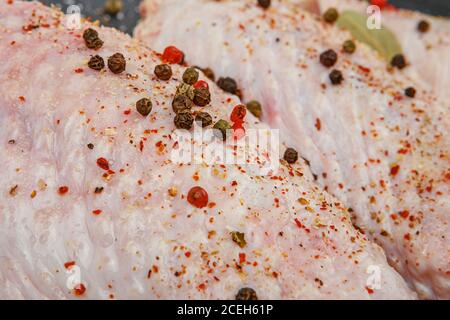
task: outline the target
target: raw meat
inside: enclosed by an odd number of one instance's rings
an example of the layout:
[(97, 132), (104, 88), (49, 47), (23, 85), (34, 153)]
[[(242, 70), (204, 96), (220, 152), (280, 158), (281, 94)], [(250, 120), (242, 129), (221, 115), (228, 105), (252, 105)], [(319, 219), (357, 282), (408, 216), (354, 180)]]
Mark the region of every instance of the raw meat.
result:
[[(233, 299), (242, 287), (252, 287), (260, 299), (330, 298), (335, 299), (410, 299), (415, 297), (402, 278), (387, 263), (382, 249), (353, 228), (347, 211), (336, 199), (321, 191), (311, 182), (309, 169), (301, 163), (291, 166), (284, 163), (273, 175), (261, 176), (249, 172), (250, 165), (193, 163), (177, 164), (171, 156), (177, 146), (174, 137), (174, 116), (171, 103), (185, 67), (172, 65), (173, 77), (168, 81), (157, 80), (153, 73), (155, 66), (161, 63), (161, 56), (116, 30), (96, 27), (86, 23), (73, 32), (66, 28), (63, 13), (34, 2), (16, 1), (0, 2), (0, 128), (2, 169), (0, 175), (2, 186), (0, 207), (0, 298), (53, 299), (133, 299)], [(212, 96), (212, 104), (202, 109), (210, 113), (214, 120), (227, 119), (239, 100), (222, 92), (207, 79)], [(91, 56), (109, 57), (121, 52), (126, 60), (126, 72), (114, 75), (107, 67), (100, 71), (91, 70), (87, 65)], [(89, 27), (96, 28), (104, 44), (97, 52), (87, 48), (81, 35)], [(135, 110), (136, 101), (145, 97), (151, 98), (153, 109), (148, 117), (144, 117)], [(244, 126), (247, 130), (267, 127), (248, 114)], [(208, 200), (201, 191), (195, 199), (188, 194), (195, 185), (207, 191)], [(239, 234), (233, 242), (232, 232), (244, 232), (246, 245)], [(217, 139), (207, 144), (219, 148), (223, 144)], [(183, 143), (201, 144), (197, 137)], [(120, 65), (111, 63), (117, 73)]]
[[(386, 62), (365, 45), (357, 44), (357, 51), (351, 55), (340, 52), (344, 41), (351, 37), (348, 33), (323, 22), (289, 1), (272, 1), (272, 6), (267, 11), (257, 6), (256, 1), (205, 1), (201, 0), (171, 1), (146, 0), (142, 6), (146, 19), (134, 30), (137, 38), (159, 50), (170, 43), (186, 51), (188, 63), (214, 69), (217, 77), (231, 77), (237, 80), (246, 101), (257, 99), (263, 104), (264, 118), (272, 127), (279, 128), (285, 141), (297, 147), (302, 156), (310, 161), (312, 171), (322, 186), (352, 208), (353, 221), (384, 248), (391, 263), (424, 298), (450, 298), (449, 241), (450, 182), (449, 135), (450, 120), (448, 107), (436, 102), (436, 97), (426, 88), (416, 87), (416, 98), (405, 97), (404, 89), (415, 84), (416, 79), (402, 70), (388, 69)], [(333, 68), (342, 71), (344, 82), (334, 87), (329, 80), (330, 71), (319, 63), (319, 54), (331, 48), (338, 53), (338, 61)]]

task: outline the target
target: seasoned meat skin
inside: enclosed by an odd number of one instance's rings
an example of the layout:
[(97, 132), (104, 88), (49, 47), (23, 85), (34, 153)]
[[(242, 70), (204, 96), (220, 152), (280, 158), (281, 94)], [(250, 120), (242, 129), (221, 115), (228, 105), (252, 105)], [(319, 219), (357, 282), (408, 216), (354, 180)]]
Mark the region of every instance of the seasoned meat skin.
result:
[[(443, 104), (450, 110), (450, 100), (448, 97), (448, 84), (450, 81), (450, 18), (434, 17), (421, 13), (402, 9), (398, 9), (393, 11), (387, 10), (381, 11), (381, 22), (392, 31), (397, 37), (407, 58), (409, 65), (403, 72), (410, 76), (420, 87), (434, 92), (437, 98), (441, 99), (440, 103)], [(338, 0), (305, 0), (317, 2), (315, 8), (318, 8), (318, 13), (326, 11), (329, 7), (336, 7), (339, 11), (352, 10), (365, 14), (368, 4), (362, 1), (352, 0), (336, 1)], [(430, 26), (428, 32), (420, 32), (417, 30), (419, 22), (424, 20), (428, 22)], [(305, 3), (301, 0), (291, 0), (302, 5)]]
[[(350, 34), (322, 21), (319, 16), (312, 15), (289, 1), (273, 1), (269, 10), (260, 10), (253, 1), (216, 1), (188, 0), (184, 2), (148, 0), (142, 5), (147, 18), (135, 30), (136, 37), (159, 50), (170, 43), (184, 50), (189, 63), (212, 68), (217, 77), (230, 76), (237, 81), (245, 101), (256, 99), (263, 104), (263, 120), (281, 131), (281, 135), (288, 144), (297, 148), (301, 156), (310, 162), (312, 171), (321, 185), (351, 208), (354, 223), (384, 248), (391, 263), (424, 298), (450, 298), (449, 254), (450, 186), (449, 133), (450, 123), (449, 110), (429, 89), (415, 85), (417, 79), (406, 72), (388, 69), (386, 61), (367, 46), (357, 44), (357, 51), (351, 55), (341, 52), (342, 44), (350, 38)], [(330, 48), (338, 53), (338, 62), (329, 69), (320, 64), (319, 55)], [(332, 68), (343, 72), (343, 84), (332, 86), (329, 77)], [(412, 85), (416, 86), (417, 92), (415, 99), (405, 97), (404, 89)]]
[[(116, 30), (84, 24), (80, 30), (71, 31), (64, 27), (62, 13), (35, 2), (16, 1), (0, 3), (0, 86), (0, 148), (2, 188), (0, 206), (0, 299), (233, 299), (242, 287), (253, 288), (260, 299), (412, 299), (416, 297), (403, 280), (387, 263), (382, 250), (353, 228), (346, 210), (336, 199), (323, 192), (311, 182), (309, 169), (301, 163), (294, 166), (281, 165), (277, 172), (267, 176), (252, 174), (245, 165), (177, 164), (170, 159), (175, 147), (172, 101), (185, 68), (172, 64), (173, 76), (169, 81), (159, 81), (152, 72), (161, 61), (159, 55)], [(214, 120), (227, 119), (239, 100), (222, 92), (202, 74), (199, 79), (209, 82), (212, 98), (211, 106), (200, 109), (210, 113)], [(87, 67), (91, 55), (98, 55), (106, 59), (116, 53), (122, 53), (126, 60), (126, 70), (118, 76), (106, 69), (100, 72)], [(208, 192), (209, 205), (199, 210), (187, 201), (188, 192), (196, 185)], [(87, 27), (95, 28), (104, 44), (98, 51), (87, 49), (81, 36)], [(151, 98), (153, 108), (149, 116), (144, 117), (135, 110), (135, 103), (142, 98)], [(245, 233), (246, 246), (241, 247), (233, 242), (231, 233), (235, 231)], [(245, 128), (267, 128), (248, 114)], [(379, 289), (370, 290), (370, 277), (381, 275)]]

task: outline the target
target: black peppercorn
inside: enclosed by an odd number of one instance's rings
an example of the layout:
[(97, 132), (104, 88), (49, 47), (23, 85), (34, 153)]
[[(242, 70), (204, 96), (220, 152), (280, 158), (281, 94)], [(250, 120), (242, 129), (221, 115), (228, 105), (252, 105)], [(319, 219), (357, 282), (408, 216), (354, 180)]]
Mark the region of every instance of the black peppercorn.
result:
[(261, 104), (257, 101), (253, 100), (253, 101), (248, 102), (246, 106), (248, 111), (254, 115), (256, 117), (260, 119), (262, 115), (262, 109)]
[(415, 88), (411, 87), (407, 87), (409, 88), (406, 88), (404, 92), (407, 97), (414, 98), (416, 94), (416, 92)]
[(119, 74), (125, 71), (126, 65), (126, 61), (124, 57), (121, 53), (116, 53), (108, 59), (108, 66), (112, 73)]
[(86, 145), (88, 146), (87, 147), (92, 150), (93, 148), (94, 150), (94, 144), (90, 143)]
[(210, 90), (204, 87), (199, 87), (201, 88), (194, 89), (194, 97), (193, 101), (195, 105), (202, 107), (206, 106), (207, 105), (211, 102), (211, 96), (209, 91)]
[(417, 30), (422, 33), (424, 33), (428, 31), (430, 27), (430, 26), (429, 22), (425, 20), (421, 20), (418, 24), (417, 26)]
[(228, 78), (220, 78), (217, 83), (220, 88), (226, 92), (233, 94), (236, 94), (238, 90), (237, 84), (235, 80), (231, 78), (227, 77)]
[(251, 288), (241, 288), (238, 292), (235, 298), (237, 300), (258, 300), (258, 298), (255, 290)]
[(284, 159), (287, 163), (292, 164), (294, 164), (298, 159), (298, 153), (295, 149), (291, 148), (287, 148), (284, 154)]
[(187, 84), (192, 85), (196, 83), (198, 81), (199, 75), (198, 71), (194, 68), (191, 67), (186, 69), (182, 77), (183, 81)]
[(341, 71), (334, 69), (336, 70), (332, 70), (332, 71), (329, 75), (330, 80), (333, 85), (337, 85), (341, 84), (344, 79)]
[(174, 121), (176, 128), (181, 129), (189, 130), (192, 128), (194, 120), (194, 118), (190, 112), (188, 111), (183, 111), (179, 113), (178, 113), (175, 118)]
[(258, 5), (261, 7), (265, 9), (269, 8), (271, 4), (271, 0), (258, 0)]
[(212, 123), (212, 118), (210, 114), (206, 112), (200, 112), (196, 114), (195, 120), (196, 122), (203, 127), (203, 128), (211, 125)]
[(85, 30), (83, 34), (83, 38), (85, 41), (86, 46), (90, 49), (98, 50), (99, 49), (103, 46), (103, 41), (100, 39), (97, 31), (91, 28), (89, 28)]
[(391, 64), (393, 67), (397, 67), (398, 69), (402, 69), (406, 67), (406, 62), (404, 56), (401, 54), (396, 54), (391, 60)]
[(88, 67), (94, 70), (98, 71), (102, 70), (105, 66), (105, 64), (104, 60), (101, 56), (97, 55), (96, 55), (92, 57), (88, 63)]
[(354, 53), (356, 49), (356, 45), (355, 45), (354, 41), (350, 40), (348, 40), (344, 42), (343, 47), (343, 51), (350, 54)]
[(326, 10), (327, 11), (323, 14), (323, 18), (326, 22), (330, 23), (334, 23), (337, 20), (339, 15), (337, 10), (334, 8), (330, 8)]
[(158, 79), (166, 81), (170, 79), (172, 76), (172, 70), (170, 65), (166, 64), (159, 64), (161, 65), (157, 65), (154, 70), (154, 73)]
[(336, 53), (334, 50), (330, 49), (321, 54), (320, 57), (320, 61), (323, 66), (328, 67), (328, 68), (333, 66), (337, 61), (338, 58)]
[(194, 105), (192, 100), (190, 98), (183, 94), (179, 94), (177, 95), (176, 95), (172, 103), (172, 107), (174, 112), (177, 113), (184, 111), (189, 111), (193, 106)]
[(152, 102), (147, 98), (143, 98), (136, 102), (136, 109), (141, 115), (145, 117), (149, 115), (152, 109)]
[(231, 130), (231, 126), (227, 121), (223, 120), (219, 120), (213, 127), (214, 131), (214, 135), (218, 138), (222, 138), (224, 142), (225, 141), (227, 137), (227, 131), (230, 130)]

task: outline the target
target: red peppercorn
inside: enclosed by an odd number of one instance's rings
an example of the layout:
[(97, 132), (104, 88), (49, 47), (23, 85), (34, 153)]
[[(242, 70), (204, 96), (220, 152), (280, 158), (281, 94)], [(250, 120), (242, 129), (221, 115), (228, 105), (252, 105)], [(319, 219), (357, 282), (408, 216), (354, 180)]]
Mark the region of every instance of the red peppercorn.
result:
[(369, 2), (373, 5), (377, 5), (376, 6), (380, 7), (380, 9), (383, 9), (388, 3), (388, 1), (386, 0), (372, 0)]
[(188, 193), (187, 199), (190, 204), (198, 208), (203, 208), (207, 206), (209, 200), (208, 197), (208, 193), (202, 188), (198, 186), (191, 188), (189, 192)]
[(208, 83), (202, 80), (197, 81), (194, 85), (193, 84), (194, 89), (204, 88), (209, 89), (209, 87)]
[(174, 46), (168, 46), (164, 51), (162, 56), (162, 60), (171, 64), (179, 64), (183, 62), (184, 58), (184, 53), (180, 50)]
[(235, 140), (239, 140), (244, 137), (246, 132), (242, 122), (235, 122), (232, 127), (233, 131), (233, 139)]
[(104, 170), (108, 171), (109, 169), (109, 164), (108, 160), (107, 160), (104, 158), (98, 158), (97, 161), (97, 165)]
[(246, 107), (243, 105), (239, 105), (235, 106), (230, 117), (231, 122), (240, 123), (238, 122), (242, 123), (243, 122), (246, 115)]
[(66, 186), (61, 186), (60, 188), (59, 186), (58, 192), (61, 196), (62, 195), (66, 194), (69, 190), (70, 189)]

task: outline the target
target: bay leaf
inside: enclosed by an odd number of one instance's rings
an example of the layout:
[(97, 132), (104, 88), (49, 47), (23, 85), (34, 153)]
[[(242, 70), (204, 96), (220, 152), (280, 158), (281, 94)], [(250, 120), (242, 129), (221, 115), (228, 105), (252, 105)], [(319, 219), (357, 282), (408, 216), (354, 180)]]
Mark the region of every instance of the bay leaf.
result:
[(402, 53), (402, 48), (394, 33), (384, 26), (379, 29), (369, 29), (367, 26), (367, 21), (368, 17), (358, 12), (349, 10), (340, 13), (337, 22), (338, 26), (349, 31), (355, 39), (368, 45), (378, 52), (379, 52), (389, 63), (394, 55)]

